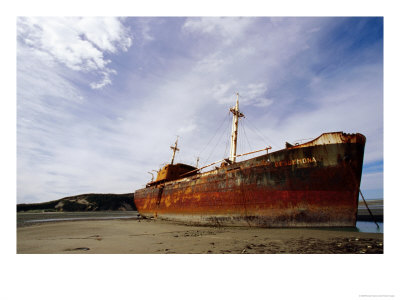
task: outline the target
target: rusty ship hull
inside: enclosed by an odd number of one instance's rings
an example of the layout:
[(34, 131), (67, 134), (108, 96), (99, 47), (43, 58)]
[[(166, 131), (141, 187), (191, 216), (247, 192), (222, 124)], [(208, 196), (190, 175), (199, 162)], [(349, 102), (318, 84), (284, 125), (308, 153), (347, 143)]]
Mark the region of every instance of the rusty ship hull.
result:
[(345, 134), (341, 132), (323, 133), (313, 141), (295, 146), (289, 145), (284, 149), (218, 168), (208, 172), (194, 174), (184, 178), (168, 181), (157, 181), (150, 184), (145, 188), (136, 191), (134, 199), (138, 211), (143, 217), (169, 220), (192, 224), (232, 226), (289, 227), (355, 227), (365, 143), (366, 139), (362, 134)]

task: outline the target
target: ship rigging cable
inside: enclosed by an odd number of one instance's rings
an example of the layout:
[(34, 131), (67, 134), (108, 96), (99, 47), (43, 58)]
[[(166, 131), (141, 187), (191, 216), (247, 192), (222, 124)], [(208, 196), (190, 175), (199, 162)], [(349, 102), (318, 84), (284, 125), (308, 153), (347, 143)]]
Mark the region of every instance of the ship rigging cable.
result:
[(259, 137), (267, 144), (271, 144), (272, 145), (276, 148), (278, 148), (274, 142), (268, 138), (262, 135), (261, 133), (253, 123), (247, 118), (247, 122), (250, 126), (248, 127)]
[[(223, 129), (223, 127), (229, 127), (229, 112), (228, 112), (223, 121), (215, 132), (213, 137), (212, 138), (203, 149), (199, 154), (198, 156), (200, 156), (204, 151), (211, 143), (218, 133), (220, 133), (213, 148), (212, 147), (211, 152), (208, 156), (206, 160), (204, 160), (204, 164), (207, 164), (209, 161), (215, 150), (220, 143), (222, 139), (224, 133), (228, 132), (227, 131), (226, 129)], [(225, 123), (227, 123), (228, 124), (224, 126)]]
[(223, 125), (228, 119), (229, 115), (229, 111), (228, 113), (222, 121), (212, 137), (203, 148), (199, 153), (198, 156), (199, 158), (200, 156), (209, 145), (215, 137), (220, 129)]
[(225, 149), (223, 157), (228, 157), (229, 149), (230, 140), (230, 136), (229, 132), (227, 132), (227, 136), (225, 138)]
[(226, 130), (222, 130), (221, 133), (218, 138), (216, 142), (214, 147), (209, 155), (206, 160), (205, 163), (208, 163), (210, 159), (217, 147), (223, 139), (222, 138), (225, 133), (226, 135)]
[[(252, 149), (252, 147), (250, 143), (250, 142), (246, 133), (244, 119), (242, 120), (240, 120), (242, 126), (240, 126), (242, 130), (244, 136), (246, 140), (249, 147), (249, 151), (253, 150)], [(246, 152), (245, 151), (243, 148), (242, 153)]]

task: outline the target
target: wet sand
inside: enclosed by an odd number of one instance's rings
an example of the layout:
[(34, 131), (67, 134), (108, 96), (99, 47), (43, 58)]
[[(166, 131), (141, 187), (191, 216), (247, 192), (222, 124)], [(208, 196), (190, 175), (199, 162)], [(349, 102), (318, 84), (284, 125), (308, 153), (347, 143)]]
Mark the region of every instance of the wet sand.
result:
[(203, 254), (251, 254), (306, 253), (310, 254), (333, 253), (383, 253), (383, 233), (365, 233), (333, 229), (308, 229), (302, 228), (290, 229), (276, 228), (215, 227), (189, 226), (157, 220), (131, 219), (121, 220), (96, 220), (48, 222), (17, 228), (17, 253), (52, 253), (67, 254), (80, 253), (127, 254), (131, 253), (144, 254), (160, 254), (169, 253), (188, 254), (192, 253)]

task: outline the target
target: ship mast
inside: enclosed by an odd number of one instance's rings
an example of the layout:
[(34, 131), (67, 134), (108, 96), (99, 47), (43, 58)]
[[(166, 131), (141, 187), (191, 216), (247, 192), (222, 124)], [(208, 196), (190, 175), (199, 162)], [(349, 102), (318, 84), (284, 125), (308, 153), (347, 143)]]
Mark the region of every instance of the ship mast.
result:
[(233, 164), (236, 160), (236, 150), (237, 146), (238, 126), (238, 121), (240, 117), (244, 117), (244, 114), (239, 111), (239, 93), (237, 93), (236, 105), (234, 107), (230, 108), (230, 113), (231, 111), (233, 115), (232, 126), (231, 142), (230, 155), (229, 159)]
[(172, 155), (171, 166), (174, 162), (174, 160), (176, 151), (179, 151), (178, 147), (177, 149), (178, 137), (179, 137), (178, 135), (174, 146), (170, 146), (170, 147), (173, 151), (173, 157)]

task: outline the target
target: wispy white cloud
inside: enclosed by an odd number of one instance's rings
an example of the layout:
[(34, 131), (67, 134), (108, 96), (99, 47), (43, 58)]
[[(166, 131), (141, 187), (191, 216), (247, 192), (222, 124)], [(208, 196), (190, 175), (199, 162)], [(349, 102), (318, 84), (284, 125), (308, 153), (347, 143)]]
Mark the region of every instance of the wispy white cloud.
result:
[(155, 39), (152, 34), (151, 31), (151, 23), (153, 19), (154, 18), (140, 18), (137, 23), (137, 24), (139, 28), (139, 33), (144, 43), (153, 41)]
[(197, 62), (195, 67), (194, 70), (202, 74), (205, 73), (214, 73), (230, 63), (226, 56), (224, 60), (223, 56), (222, 54), (217, 52), (203, 58)]
[(111, 84), (112, 82), (110, 76), (110, 74), (117, 74), (117, 72), (115, 70), (106, 68), (106, 70), (101, 72), (101, 74), (103, 77), (103, 79), (102, 80), (98, 82), (94, 82), (90, 83), (91, 88), (96, 89), (100, 89), (107, 85)]
[(246, 29), (252, 24), (255, 18), (234, 18), (205, 17), (201, 18), (191, 18), (187, 20), (183, 26), (183, 30), (192, 33), (198, 33), (213, 36), (222, 39), (222, 43), (231, 44), (235, 40), (241, 37), (246, 34)]
[(266, 107), (272, 104), (273, 100), (266, 97), (268, 88), (267, 87), (266, 83), (260, 82), (258, 83), (250, 83), (246, 86), (244, 87), (243, 91), (244, 97), (243, 95), (243, 100), (242, 102), (246, 105), (252, 105), (258, 107)]
[(237, 82), (236, 80), (232, 80), (228, 82), (221, 82), (216, 84), (212, 87), (211, 88), (211, 94), (214, 99), (219, 103), (224, 104), (232, 104), (233, 101), (232, 101), (234, 93), (237, 89)]
[(98, 83), (92, 82), (91, 87), (95, 89), (100, 88), (111, 83), (110, 75), (117, 72), (107, 66), (111, 61), (105, 58), (106, 53), (116, 54), (119, 50), (127, 51), (132, 43), (128, 28), (123, 25), (119, 19), (109, 17), (103, 18), (85, 17), (87, 18), (67, 17), (69, 18), (43, 17), (20, 17), (18, 20), (18, 32), (19, 42), (51, 56), (55, 61), (60, 63), (75, 71), (90, 72), (97, 72), (103, 79)]

